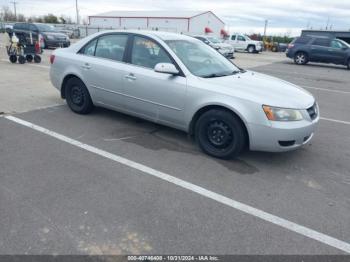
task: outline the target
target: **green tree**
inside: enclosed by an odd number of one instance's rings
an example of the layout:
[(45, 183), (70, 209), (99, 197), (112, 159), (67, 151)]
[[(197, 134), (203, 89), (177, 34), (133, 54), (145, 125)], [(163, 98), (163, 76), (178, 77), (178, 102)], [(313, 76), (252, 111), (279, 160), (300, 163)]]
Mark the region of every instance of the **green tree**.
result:
[(47, 14), (49, 15), (45, 15), (43, 18), (44, 23), (53, 23), (57, 24), (59, 23), (58, 18), (58, 17), (52, 14)]

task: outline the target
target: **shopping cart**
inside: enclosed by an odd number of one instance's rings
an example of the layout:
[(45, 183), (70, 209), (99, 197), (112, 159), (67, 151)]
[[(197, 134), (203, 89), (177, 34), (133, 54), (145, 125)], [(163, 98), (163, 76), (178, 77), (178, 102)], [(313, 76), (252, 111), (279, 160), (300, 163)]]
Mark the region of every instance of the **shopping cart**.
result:
[(7, 48), (7, 52), (9, 59), (11, 63), (16, 63), (17, 61), (21, 64), (24, 64), (26, 62), (32, 62), (39, 63), (41, 62), (41, 58), (40, 54), (42, 54), (40, 44), (38, 39), (34, 39), (32, 33), (29, 33), (29, 38), (27, 33), (14, 33), (10, 40), (10, 44)]

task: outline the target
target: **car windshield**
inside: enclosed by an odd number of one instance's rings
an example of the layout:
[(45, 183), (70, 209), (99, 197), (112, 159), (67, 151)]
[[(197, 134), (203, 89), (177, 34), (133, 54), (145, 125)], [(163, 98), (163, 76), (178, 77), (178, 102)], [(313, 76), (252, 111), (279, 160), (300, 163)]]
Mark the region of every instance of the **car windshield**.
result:
[(44, 24), (36, 24), (37, 28), (38, 26), (39, 31), (46, 32), (54, 32), (57, 30), (52, 26)]
[(251, 41), (250, 37), (249, 37), (246, 35), (244, 35), (244, 36), (247, 41)]
[(207, 39), (211, 42), (215, 44), (217, 43), (221, 43), (221, 42), (218, 38), (214, 37), (207, 37)]
[(345, 42), (344, 40), (338, 39), (336, 40), (340, 42), (343, 44), (343, 45), (349, 48), (350, 48), (350, 47), (349, 43)]
[(241, 72), (241, 70), (237, 67), (234, 64), (212, 48), (206, 45), (201, 42), (186, 40), (168, 40), (166, 42), (169, 46), (188, 69), (191, 73), (197, 76), (207, 78), (227, 76)]

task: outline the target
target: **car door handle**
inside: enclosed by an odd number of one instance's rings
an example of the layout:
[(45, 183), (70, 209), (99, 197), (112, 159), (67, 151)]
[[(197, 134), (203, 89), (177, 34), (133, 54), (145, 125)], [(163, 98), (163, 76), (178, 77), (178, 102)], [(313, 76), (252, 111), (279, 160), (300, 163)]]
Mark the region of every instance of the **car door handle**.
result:
[(125, 78), (131, 80), (136, 80), (137, 79), (135, 75), (132, 73), (131, 73), (127, 75), (126, 74)]
[(87, 69), (87, 70), (91, 69), (91, 65), (87, 63), (86, 63), (80, 67), (84, 68), (82, 69)]

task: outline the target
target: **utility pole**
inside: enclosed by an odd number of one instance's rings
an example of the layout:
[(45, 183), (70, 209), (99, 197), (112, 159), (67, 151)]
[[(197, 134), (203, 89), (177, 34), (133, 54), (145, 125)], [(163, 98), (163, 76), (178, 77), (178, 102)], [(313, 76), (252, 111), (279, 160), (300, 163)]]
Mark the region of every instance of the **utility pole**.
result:
[(9, 3), (13, 3), (14, 7), (14, 14), (17, 21), (17, 15), (16, 6), (18, 2), (16, 2), (15, 0)]
[(79, 20), (79, 13), (78, 4), (78, 0), (76, 0), (76, 16), (78, 26), (80, 21)]
[(264, 38), (266, 41), (266, 33), (268, 24), (268, 20), (266, 18), (265, 22), (264, 31)]

